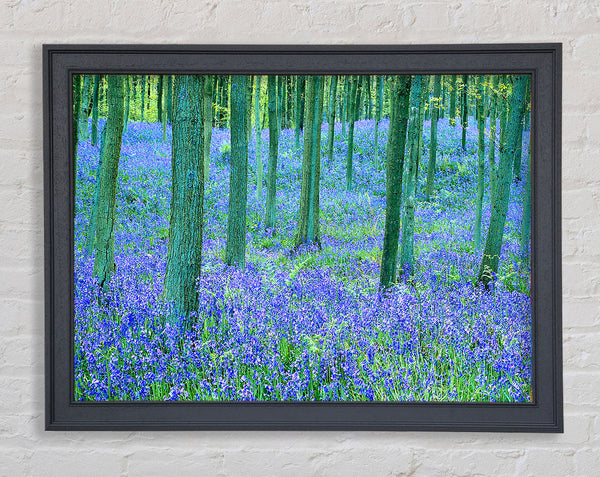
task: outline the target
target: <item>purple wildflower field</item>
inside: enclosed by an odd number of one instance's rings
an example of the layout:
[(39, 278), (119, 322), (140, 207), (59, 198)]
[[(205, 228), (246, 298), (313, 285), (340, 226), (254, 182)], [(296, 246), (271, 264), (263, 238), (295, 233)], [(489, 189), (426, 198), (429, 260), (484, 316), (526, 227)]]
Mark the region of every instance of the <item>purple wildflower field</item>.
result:
[[(161, 297), (167, 257), (171, 186), (171, 149), (170, 126), (163, 142), (161, 124), (130, 122), (123, 139), (118, 175), (115, 242), (117, 268), (106, 293), (100, 292), (92, 277), (93, 257), (84, 253), (86, 229), (93, 200), (99, 150), (88, 141), (80, 141), (77, 161), (75, 219), (75, 300), (74, 347), (75, 399), (80, 400), (382, 401), (531, 402), (531, 330), (530, 267), (520, 259), (519, 242), (525, 180), (512, 185), (499, 271), (491, 291), (475, 285), (482, 251), (473, 249), (477, 171), (477, 127), (471, 120), (467, 134), (467, 151), (460, 149), (461, 129), (442, 118), (438, 124), (438, 153), (435, 196), (429, 203), (423, 200), (429, 145), (429, 120), (424, 123), (415, 224), (415, 273), (383, 294), (378, 288), (385, 213), (385, 150), (388, 120), (380, 122), (380, 164), (374, 162), (374, 120), (356, 122), (353, 191), (345, 192), (345, 139), (337, 123), (333, 161), (322, 158), (320, 203), (322, 248), (306, 247), (290, 255), (299, 206), (302, 152), (294, 148), (294, 130), (281, 131), (277, 179), (277, 235), (263, 232), (264, 204), (256, 201), (254, 138), (249, 144), (249, 163), (246, 268), (242, 271), (224, 266), (229, 181), (228, 130), (213, 129), (210, 174), (205, 188), (202, 275), (198, 280), (199, 306), (197, 324), (190, 328), (164, 323), (163, 317), (173, 310)], [(486, 181), (482, 230), (487, 231), (490, 215), (489, 186)], [(262, 156), (266, 168), (269, 130), (262, 131)], [(527, 168), (528, 131), (524, 132), (522, 168)], [(323, 124), (322, 141), (326, 144), (327, 124)]]

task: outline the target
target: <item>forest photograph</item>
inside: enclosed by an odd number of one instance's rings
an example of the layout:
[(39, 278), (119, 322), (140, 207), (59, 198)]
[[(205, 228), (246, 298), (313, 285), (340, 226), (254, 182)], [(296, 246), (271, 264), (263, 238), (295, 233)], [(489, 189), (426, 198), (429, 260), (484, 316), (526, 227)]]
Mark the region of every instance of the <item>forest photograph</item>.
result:
[(72, 83), (75, 192), (74, 217), (74, 399), (78, 401), (346, 401), (532, 403), (531, 208), (531, 83), (529, 75), (155, 75), (75, 74)]

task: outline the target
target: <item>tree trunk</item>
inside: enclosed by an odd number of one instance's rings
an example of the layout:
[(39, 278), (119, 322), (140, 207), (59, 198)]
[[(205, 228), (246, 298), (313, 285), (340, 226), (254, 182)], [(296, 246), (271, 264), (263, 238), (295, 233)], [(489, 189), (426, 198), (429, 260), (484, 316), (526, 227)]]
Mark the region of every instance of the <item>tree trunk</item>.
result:
[(129, 76), (124, 76), (124, 87), (125, 103), (124, 118), (123, 137), (127, 131), (130, 105), (130, 83)]
[(474, 232), (474, 243), (475, 249), (479, 249), (481, 244), (481, 232), (482, 210), (484, 191), (485, 161), (485, 118), (483, 109), (484, 97), (484, 80), (483, 76), (478, 76), (477, 81), (476, 110), (478, 129), (478, 178), (477, 183), (476, 206)]
[(297, 76), (296, 79), (295, 122), (295, 147), (297, 150), (300, 146), (300, 135), (302, 127), (304, 110), (305, 79), (305, 76)]
[(522, 140), (524, 125), (525, 118), (526, 114), (524, 109), (522, 117), (521, 115), (519, 126), (518, 142), (517, 146), (518, 152), (515, 157), (515, 161), (513, 165), (514, 180), (517, 182), (521, 182), (521, 174), (522, 152)]
[(92, 114), (91, 137), (91, 144), (96, 146), (98, 142), (98, 117), (99, 95), (100, 79), (100, 75), (95, 75), (94, 78), (93, 94), (92, 103)]
[(483, 255), (478, 275), (478, 280), (487, 286), (497, 273), (502, 246), (502, 241), (508, 207), (514, 157), (517, 153), (518, 139), (519, 123), (525, 107), (525, 102), (527, 82), (527, 76), (523, 75), (517, 77), (510, 100), (509, 116), (507, 125), (506, 142), (502, 140), (500, 150), (500, 160), (497, 168), (496, 191), (493, 198), (490, 222)]
[(142, 75), (141, 97), (141, 122), (144, 122), (145, 105), (146, 87), (146, 76)]
[(295, 248), (306, 242), (319, 244), (320, 236), (319, 209), (319, 196), (321, 125), (323, 102), (323, 76), (310, 76), (307, 81), (304, 141), (300, 207), (298, 224), (294, 242)]
[(106, 128), (107, 124), (105, 123), (104, 127), (101, 133), (99, 160), (95, 177), (95, 187), (94, 196), (91, 208), (86, 235), (85, 252), (86, 256), (90, 256), (94, 252), (95, 243), (97, 220), (97, 216), (100, 188), (100, 180), (102, 167), (103, 145), (105, 144), (106, 134)]
[(520, 256), (523, 261), (527, 259), (529, 255), (530, 249), (531, 225), (531, 146), (529, 146), (528, 157), (526, 183), (524, 193), (524, 197), (523, 216), (521, 226), (520, 249)]
[(383, 80), (383, 76), (379, 75), (376, 78), (376, 103), (375, 122), (374, 135), (375, 163), (379, 168), (379, 123), (382, 119), (383, 101), (384, 84)]
[(456, 120), (456, 110), (457, 88), (457, 75), (450, 75), (450, 93), (449, 116), (449, 122), (450, 126), (454, 127)]
[(73, 117), (72, 122), (73, 126), (72, 139), (74, 158), (77, 158), (77, 153), (79, 137), (79, 124), (80, 120), (81, 98), (81, 75), (75, 73), (72, 78), (73, 84), (73, 108), (72, 113)]
[(106, 126), (106, 134), (102, 146), (102, 161), (100, 175), (96, 224), (96, 249), (93, 273), (101, 287), (105, 288), (115, 270), (114, 249), (116, 190), (119, 160), (122, 142), (123, 122), (123, 77), (119, 75), (107, 75), (108, 85), (108, 112)]
[(442, 99), (440, 96), (441, 92), (441, 76), (439, 75), (434, 76), (433, 97), (430, 104), (431, 116), (430, 143), (429, 157), (427, 174), (427, 178), (425, 196), (426, 201), (429, 201), (434, 189), (437, 149), (437, 129), (439, 113)]
[(490, 195), (491, 201), (493, 201), (495, 190), (496, 168), (495, 151), (496, 147), (497, 125), (497, 107), (498, 97), (497, 93), (498, 83), (498, 76), (494, 75), (492, 78), (492, 82), (490, 86), (490, 134), (488, 148), (488, 159), (490, 179)]
[(390, 91), (391, 108), (386, 161), (386, 192), (385, 227), (380, 276), (380, 284), (381, 288), (387, 288), (396, 280), (398, 243), (399, 239), (403, 168), (405, 151), (408, 116), (408, 109), (411, 86), (411, 76), (395, 76)]
[[(278, 116), (278, 92), (276, 86), (276, 78), (272, 75), (268, 75), (268, 109), (269, 131), (269, 156), (267, 186), (267, 193), (265, 226), (266, 230), (275, 228), (276, 204), (276, 190), (277, 168), (279, 133)], [(281, 80), (277, 86), (281, 86)]]
[(188, 317), (190, 313), (197, 310), (198, 304), (196, 281), (201, 272), (203, 221), (204, 180), (203, 175), (203, 131), (202, 88), (204, 79), (203, 75), (176, 75), (174, 82), (174, 100), (172, 132), (172, 187), (171, 210), (167, 264), (164, 285), (164, 298), (169, 301), (173, 301), (177, 315)]
[(247, 76), (237, 75), (231, 77), (231, 162), (230, 185), (228, 213), (228, 226), (225, 262), (229, 265), (243, 269), (245, 265), (246, 233), (247, 179), (248, 145), (246, 131), (247, 124), (246, 107)]
[(400, 256), (400, 274), (411, 273), (413, 269), (414, 223), (415, 207), (416, 165), (418, 158), (419, 133), (420, 127), (419, 122), (421, 102), (422, 101), (421, 94), (423, 80), (423, 76), (416, 75), (413, 79), (410, 92), (410, 121), (408, 133), (409, 150), (408, 163), (406, 174), (406, 187), (405, 185), (406, 196), (402, 216), (402, 234)]
[(418, 184), (418, 177), (421, 160), (421, 155), (423, 148), (423, 126), (425, 107), (427, 102), (429, 98), (429, 76), (422, 76), (421, 97), (419, 108), (418, 126), (419, 124), (418, 136), (417, 157), (415, 167), (415, 189)]
[(336, 102), (337, 86), (337, 75), (332, 75), (331, 80), (329, 96), (329, 109), (328, 111), (329, 115), (328, 119), (327, 156), (328, 163), (332, 163), (334, 145), (335, 125)]
[[(253, 92), (254, 77), (249, 75), (247, 82), (246, 111), (246, 125), (247, 141), (250, 142), (252, 135), (252, 114)], [(260, 127), (260, 125), (256, 127)]]
[(348, 112), (348, 105), (349, 85), (352, 77), (348, 75), (349, 76), (344, 76), (344, 85), (341, 90), (341, 94), (343, 94), (343, 101), (340, 101), (341, 105), (340, 119), (341, 123), (342, 132), (342, 136), (345, 137), (347, 132), (346, 127)]
[(349, 116), (347, 149), (346, 166), (346, 190), (350, 191), (352, 186), (353, 164), (354, 132), (354, 130), (356, 115), (356, 111), (359, 105), (358, 102), (359, 96), (357, 92), (358, 87), (359, 77), (349, 77), (350, 84), (349, 95), (347, 100)]
[(205, 182), (209, 179), (210, 156), (210, 150), (212, 137), (213, 101), (213, 86), (212, 77), (206, 76), (204, 79), (202, 94), (203, 122), (202, 124), (203, 128), (203, 177)]
[(173, 77), (172, 75), (168, 75), (167, 80), (167, 100), (166, 104), (167, 112), (167, 119), (170, 124), (172, 124), (173, 116), (172, 106), (173, 88)]
[(79, 120), (79, 126), (78, 131), (79, 135), (79, 139), (83, 140), (87, 140), (88, 136), (88, 105), (90, 97), (90, 75), (84, 75), (84, 81), (83, 90), (81, 96), (82, 99), (81, 102)]
[(256, 196), (258, 201), (261, 202), (263, 197), (263, 173), (262, 150), (262, 134), (260, 116), (260, 104), (261, 76), (257, 76), (256, 79), (255, 102), (255, 123), (256, 145), (256, 150), (255, 154), (256, 158)]
[(163, 82), (164, 76), (159, 74), (158, 78), (157, 93), (157, 120), (163, 124), (164, 124), (163, 115), (163, 109), (162, 105), (163, 101)]
[(286, 98), (284, 95), (285, 88), (287, 87), (287, 81), (285, 76), (279, 75), (277, 78), (276, 91), (278, 95), (276, 99), (277, 119), (277, 129), (279, 135), (286, 122)]
[(468, 125), (468, 101), (467, 103), (468, 95), (468, 78), (467, 74), (462, 76), (463, 87), (462, 91), (461, 112), (462, 134), (461, 140), (461, 144), (463, 151), (466, 151), (466, 133)]

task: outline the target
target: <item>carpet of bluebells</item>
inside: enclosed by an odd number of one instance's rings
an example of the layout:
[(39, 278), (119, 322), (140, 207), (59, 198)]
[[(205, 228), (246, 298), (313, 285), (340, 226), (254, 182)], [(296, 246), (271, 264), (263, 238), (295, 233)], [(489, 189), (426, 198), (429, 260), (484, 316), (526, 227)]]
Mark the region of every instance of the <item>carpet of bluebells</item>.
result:
[[(323, 155), (321, 185), (321, 249), (308, 246), (290, 255), (299, 206), (302, 153), (294, 148), (294, 130), (281, 131), (277, 183), (277, 234), (263, 231), (264, 203), (256, 200), (254, 139), (249, 145), (247, 265), (243, 272), (223, 265), (226, 234), (229, 175), (229, 130), (213, 130), (210, 176), (206, 184), (202, 275), (198, 281), (199, 311), (194, 327), (163, 324), (172, 310), (161, 298), (168, 244), (171, 171), (170, 129), (164, 142), (160, 123), (130, 123), (124, 136), (118, 178), (116, 216), (116, 273), (107, 292), (101, 295), (92, 277), (93, 257), (84, 254), (85, 235), (94, 193), (99, 150), (87, 141), (80, 141), (77, 164), (75, 234), (75, 398), (81, 400), (265, 400), (530, 402), (532, 349), (529, 263), (520, 258), (519, 239), (523, 208), (524, 181), (512, 185), (500, 267), (494, 287), (487, 292), (475, 283), (482, 251), (473, 249), (477, 160), (477, 126), (469, 125), (466, 153), (460, 149), (460, 129), (441, 119), (438, 130), (439, 149), (435, 196), (427, 203), (423, 196), (429, 145), (429, 121), (424, 125), (415, 226), (415, 273), (383, 295), (378, 289), (385, 209), (385, 149), (388, 121), (380, 123), (380, 163), (374, 160), (373, 120), (356, 122), (353, 192), (345, 192), (345, 159), (347, 144), (337, 123), (333, 161)], [(482, 233), (484, 239), (490, 215), (489, 192), (485, 191)], [(262, 136), (264, 165), (267, 170), (268, 132)], [(530, 137), (524, 132), (523, 177)], [(323, 153), (327, 134), (327, 124), (323, 125)]]

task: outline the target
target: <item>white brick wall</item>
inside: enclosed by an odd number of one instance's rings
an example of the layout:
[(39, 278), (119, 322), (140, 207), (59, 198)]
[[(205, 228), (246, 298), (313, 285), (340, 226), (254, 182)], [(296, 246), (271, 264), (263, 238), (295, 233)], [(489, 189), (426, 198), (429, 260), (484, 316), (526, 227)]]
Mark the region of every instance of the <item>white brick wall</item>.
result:
[[(512, 475), (600, 476), (600, 217), (600, 3), (596, 0), (558, 1), (547, 0), (457, 1), (325, 0), (150, 0), (121, 2), (101, 0), (1, 0), (0, 9), (0, 476), (61, 476), (238, 475), (406, 475), (421, 476)], [(563, 184), (565, 411), (565, 435), (514, 435), (510, 434), (331, 432), (172, 432), (46, 433), (43, 429), (43, 293), (41, 61), (41, 43), (448, 43), (454, 42), (564, 42)]]

